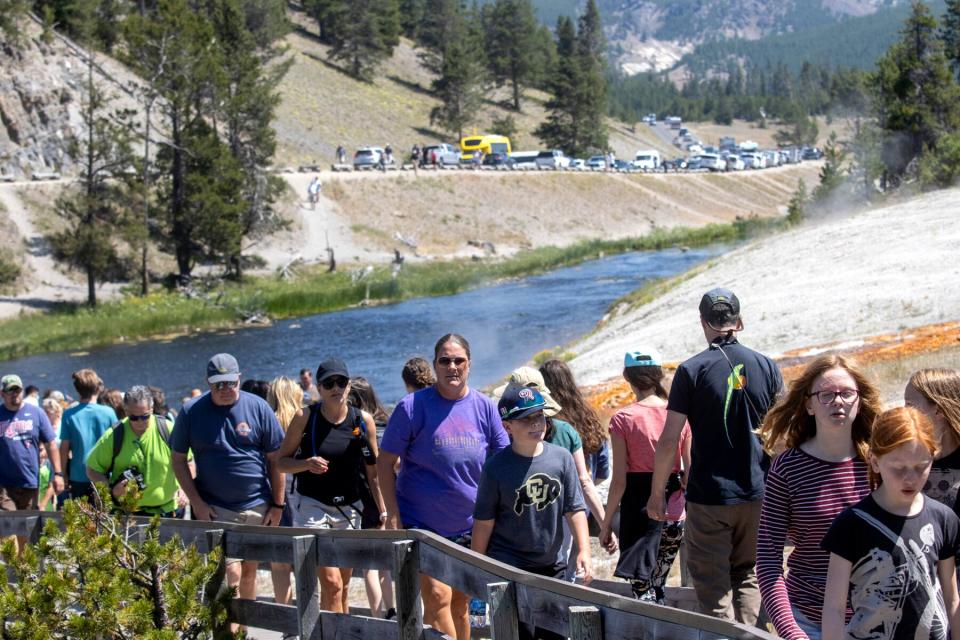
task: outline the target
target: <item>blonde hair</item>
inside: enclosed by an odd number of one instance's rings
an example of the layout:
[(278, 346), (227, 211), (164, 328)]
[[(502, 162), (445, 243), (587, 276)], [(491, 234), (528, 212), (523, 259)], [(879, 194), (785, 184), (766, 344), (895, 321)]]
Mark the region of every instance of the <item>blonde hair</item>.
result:
[(813, 383), (819, 376), (832, 369), (841, 369), (847, 372), (857, 384), (859, 404), (857, 415), (852, 426), (851, 436), (859, 456), (865, 461), (873, 423), (882, 410), (879, 391), (862, 370), (856, 362), (841, 355), (825, 354), (811, 361), (797, 379), (791, 384), (787, 393), (781, 397), (765, 417), (760, 432), (766, 448), (771, 452), (775, 452), (781, 444), (787, 448), (795, 448), (816, 436), (816, 422), (814, 417), (807, 412), (806, 405)]
[(51, 397), (43, 400), (42, 403), (42, 408), (48, 413), (54, 414), (58, 419), (62, 417), (63, 407), (59, 401)]
[(939, 409), (951, 431), (960, 441), (960, 371), (944, 368), (929, 368), (916, 371), (910, 378), (909, 384)]
[(278, 376), (271, 381), (267, 396), (267, 401), (274, 410), (280, 424), (285, 432), (293, 419), (301, 409), (303, 400), (303, 391), (298, 382), (286, 376)]
[[(915, 441), (921, 442), (935, 459), (940, 450), (932, 422), (920, 411), (911, 407), (899, 407), (884, 412), (875, 421), (870, 444), (870, 453), (877, 459), (903, 445)], [(870, 465), (868, 473), (870, 487), (873, 491), (882, 484), (882, 477)]]

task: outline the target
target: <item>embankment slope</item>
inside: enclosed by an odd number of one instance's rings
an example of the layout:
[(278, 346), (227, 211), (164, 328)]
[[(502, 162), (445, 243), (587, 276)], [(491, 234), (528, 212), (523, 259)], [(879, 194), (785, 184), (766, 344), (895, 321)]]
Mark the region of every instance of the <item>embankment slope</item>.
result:
[(667, 361), (680, 361), (705, 348), (696, 308), (703, 293), (714, 286), (729, 286), (741, 300), (745, 326), (742, 343), (772, 355), (816, 344), (856, 341), (871, 335), (960, 319), (960, 262), (956, 257), (960, 239), (960, 225), (956, 225), (956, 212), (960, 206), (960, 189), (949, 189), (843, 218), (833, 217), (748, 245), (686, 275), (673, 289), (646, 305), (615, 311), (599, 329), (570, 347), (579, 355), (570, 363), (582, 384), (598, 384), (619, 375), (624, 351), (643, 345), (656, 346)]

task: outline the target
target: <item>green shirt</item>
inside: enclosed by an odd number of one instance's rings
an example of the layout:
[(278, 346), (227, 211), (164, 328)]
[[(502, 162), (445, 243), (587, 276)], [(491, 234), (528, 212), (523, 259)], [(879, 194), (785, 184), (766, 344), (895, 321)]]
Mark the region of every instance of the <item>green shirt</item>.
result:
[(571, 424), (565, 421), (554, 418), (553, 421), (555, 430), (553, 435), (549, 442), (567, 450), (572, 454), (578, 450), (582, 449), (582, 440), (579, 434)]
[[(146, 487), (138, 504), (138, 508), (150, 512), (170, 512), (176, 509), (175, 496), (178, 487), (171, 461), (171, 449), (163, 439), (156, 425), (156, 420), (165, 418), (152, 415), (148, 425), (141, 438), (135, 435), (127, 417), (122, 421), (124, 432), (122, 446), (113, 462), (112, 470), (109, 476), (111, 484), (127, 469), (135, 467), (142, 473)], [(113, 455), (113, 429), (109, 429), (96, 443), (87, 460), (87, 464), (90, 468), (106, 475)], [(168, 428), (172, 433), (173, 425), (168, 422)]]
[[(52, 477), (51, 470), (49, 463), (45, 463), (40, 466), (39, 472), (38, 493), (38, 499), (42, 499), (48, 488)], [(55, 494), (47, 504), (45, 511), (54, 511), (56, 504), (56, 498)]]

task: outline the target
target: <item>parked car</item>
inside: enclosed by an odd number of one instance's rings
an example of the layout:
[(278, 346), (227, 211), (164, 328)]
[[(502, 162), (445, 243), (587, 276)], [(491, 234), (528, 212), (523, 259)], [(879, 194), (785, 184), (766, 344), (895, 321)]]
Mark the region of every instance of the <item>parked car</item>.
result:
[(711, 171), (726, 171), (726, 164), (718, 154), (714, 153), (703, 153), (699, 155), (700, 161), (699, 168), (707, 169)]
[(513, 169), (537, 169), (536, 159), (539, 153), (538, 151), (516, 151), (511, 153), (509, 157), (514, 161)]
[(806, 147), (802, 150), (802, 154), (801, 156), (803, 160), (820, 160), (823, 156), (823, 152), (819, 148), (815, 147)]
[(766, 150), (762, 152), (766, 162), (766, 167), (776, 167), (782, 165), (782, 160), (781, 156), (779, 152), (775, 150)]
[(382, 147), (367, 147), (358, 149), (355, 153), (353, 160), (353, 166), (355, 170), (376, 168), (379, 165), (381, 157), (384, 152)]
[(663, 171), (678, 171), (688, 169), (688, 160), (684, 156), (670, 160), (665, 160), (662, 164)]
[(693, 171), (701, 169), (701, 157), (698, 155), (694, 155), (689, 157), (686, 161), (686, 170)]
[(603, 155), (593, 155), (586, 161), (586, 165), (587, 169), (602, 170), (606, 169), (606, 157)]
[(457, 147), (450, 144), (442, 143), (443, 144), (429, 145), (424, 147), (421, 159), (421, 166), (424, 166), (436, 164), (440, 166), (458, 166), (460, 163), (460, 153)]
[(637, 150), (635, 157), (631, 164), (632, 168), (640, 170), (653, 171), (658, 169), (660, 165), (661, 159), (660, 153), (656, 150), (649, 149), (647, 150)]
[(537, 155), (536, 162), (538, 169), (557, 169), (568, 168), (570, 164), (570, 160), (561, 150), (546, 150), (541, 152)]
[(614, 159), (614, 170), (621, 171), (627, 171), (632, 168), (630, 163), (624, 160), (620, 159)]
[(766, 161), (764, 155), (758, 152), (747, 152), (739, 154), (747, 169), (762, 169), (766, 168)]
[(491, 166), (501, 168), (507, 168), (512, 169), (516, 164), (516, 160), (501, 152), (493, 152), (484, 156), (482, 163), (485, 166)]
[(726, 157), (726, 171), (741, 171), (745, 169), (745, 164), (742, 158), (734, 154), (731, 154)]
[(582, 170), (586, 169), (586, 164), (584, 159), (580, 158), (571, 159), (570, 168), (576, 170)]

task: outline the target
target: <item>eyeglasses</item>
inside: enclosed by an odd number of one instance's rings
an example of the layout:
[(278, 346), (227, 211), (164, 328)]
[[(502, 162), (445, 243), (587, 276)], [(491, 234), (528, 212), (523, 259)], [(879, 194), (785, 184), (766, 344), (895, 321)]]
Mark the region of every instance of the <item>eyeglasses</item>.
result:
[(464, 357), (456, 357), (452, 358), (446, 356), (437, 358), (437, 362), (440, 366), (447, 367), (453, 364), (457, 367), (459, 367), (468, 362), (468, 358)]
[(346, 388), (350, 381), (344, 377), (338, 376), (336, 377), (331, 377), (326, 379), (321, 382), (322, 387), (327, 390), (332, 390), (336, 386), (342, 389)]
[(239, 381), (221, 381), (214, 383), (210, 383), (210, 386), (216, 390), (233, 389), (239, 385)]
[(2, 393), (14, 395), (18, 394), (22, 392), (22, 388), (18, 387), (13, 387), (2, 391), (4, 392)]
[(146, 421), (150, 418), (150, 414), (145, 414), (143, 415), (129, 415), (129, 420), (135, 422)]
[(844, 404), (851, 404), (858, 398), (859, 392), (855, 389), (842, 389), (840, 390), (825, 390), (809, 393), (808, 397), (816, 396), (820, 404), (827, 405), (832, 404), (838, 396)]

